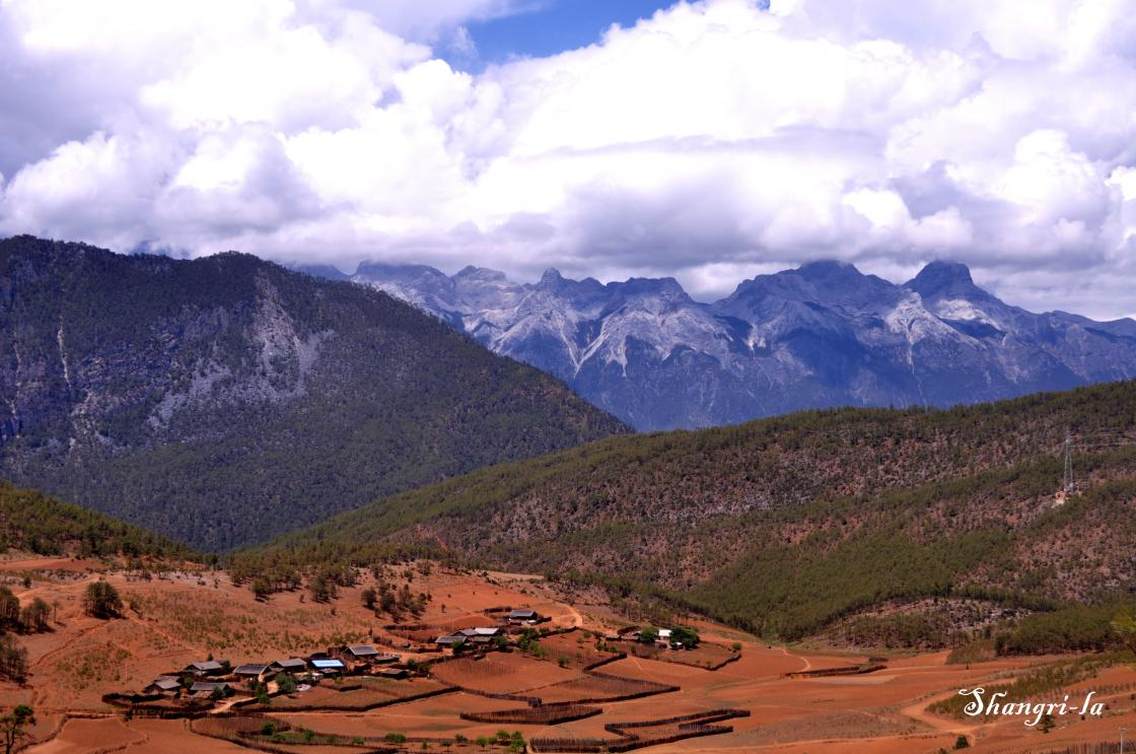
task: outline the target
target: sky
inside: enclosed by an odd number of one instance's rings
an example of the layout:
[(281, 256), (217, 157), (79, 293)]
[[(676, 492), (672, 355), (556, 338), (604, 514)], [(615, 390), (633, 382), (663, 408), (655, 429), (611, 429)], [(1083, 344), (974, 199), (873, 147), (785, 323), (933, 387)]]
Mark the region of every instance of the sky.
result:
[(119, 0), (0, 0), (0, 236), (21, 233), (192, 257), (234, 248), (287, 263), (332, 263), (350, 271), (362, 259), (432, 264), (450, 273), (468, 264), (502, 269), (518, 280), (534, 280), (545, 267), (604, 280), (671, 275), (703, 301), (726, 295), (743, 279), (817, 259), (840, 259), (899, 282), (935, 258), (966, 262), (978, 283), (1033, 311), (1064, 309), (1102, 318), (1136, 314), (1136, 20), (1129, 0), (845, 0), (710, 0), (676, 3), (607, 0), (199, 0), (193, 3)]

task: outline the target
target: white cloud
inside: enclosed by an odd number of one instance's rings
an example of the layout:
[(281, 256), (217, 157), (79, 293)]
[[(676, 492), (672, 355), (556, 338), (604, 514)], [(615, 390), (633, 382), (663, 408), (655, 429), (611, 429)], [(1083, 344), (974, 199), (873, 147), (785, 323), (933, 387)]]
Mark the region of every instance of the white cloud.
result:
[(549, 263), (579, 275), (673, 274), (704, 296), (724, 293), (744, 273), (821, 257), (851, 258), (872, 271), (909, 270), (938, 255), (961, 259), (1013, 301), (1103, 314), (1132, 312), (1136, 275), (1136, 75), (1136, 24), (1125, 0), (1037, 0), (1026, 14), (1017, 0), (855, 1), (775, 0), (766, 11), (754, 0), (683, 2), (629, 28), (614, 27), (590, 47), (465, 73), (434, 57), (429, 44), (476, 53), (463, 23), (525, 9), (530, 3), (501, 0), (391, 0), (258, 0), (169, 4), (138, 0), (0, 0), (0, 39), (8, 48), (0, 78), (0, 232), (34, 232), (128, 248), (146, 242), (199, 254), (226, 248), (347, 263), (366, 257), (460, 266), (471, 261), (530, 276)]

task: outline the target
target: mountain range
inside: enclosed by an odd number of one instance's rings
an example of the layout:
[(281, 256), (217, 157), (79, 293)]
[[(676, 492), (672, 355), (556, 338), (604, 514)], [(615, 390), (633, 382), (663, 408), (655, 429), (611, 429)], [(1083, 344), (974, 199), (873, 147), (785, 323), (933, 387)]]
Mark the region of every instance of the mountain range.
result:
[(499, 461), (527, 457), (626, 431), (626, 427), (540, 371), (490, 352), (452, 328), (377, 290), (317, 279), (244, 254), (226, 253), (191, 261), (146, 255), (122, 255), (89, 246), (19, 236), (0, 241), (0, 476), (116, 516), (206, 550), (221, 550), (268, 538), (382, 496)]
[(718, 426), (802, 409), (841, 406), (942, 406), (991, 400), (1136, 376), (1136, 320), (1101, 322), (1062, 312), (1035, 314), (1005, 303), (976, 285), (964, 264), (934, 261), (908, 282), (897, 285), (846, 264), (828, 261), (745, 280), (727, 297), (709, 304), (694, 301), (673, 278), (631, 280), (603, 284), (594, 279), (572, 280), (549, 268), (537, 283), (519, 284), (499, 272), (470, 266), (451, 276), (429, 266), (363, 263), (350, 276), (330, 267), (308, 269), (311, 274), (349, 280), (385, 291), (445, 321), (497, 353), (525, 362), (561, 379), (589, 401), (640, 430)]

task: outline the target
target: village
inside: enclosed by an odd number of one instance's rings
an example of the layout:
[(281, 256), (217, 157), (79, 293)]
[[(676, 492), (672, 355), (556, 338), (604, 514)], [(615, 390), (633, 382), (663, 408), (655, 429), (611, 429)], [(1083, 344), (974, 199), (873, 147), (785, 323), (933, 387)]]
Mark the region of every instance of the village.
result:
[[(509, 649), (528, 635), (548, 634), (548, 630), (534, 633), (531, 628), (549, 620), (531, 608), (496, 610), (495, 624), (463, 628), (436, 636), (430, 644), (417, 645), (407, 639), (422, 631), (423, 627), (391, 625), (386, 630), (401, 633), (405, 640), (398, 642), (409, 652), (405, 655), (384, 650), (370, 643), (345, 645), (299, 657), (281, 658), (235, 665), (229, 660), (210, 657), (160, 675), (138, 693), (109, 693), (104, 699), (109, 703), (128, 708), (134, 713), (150, 711), (169, 718), (181, 710), (189, 714), (212, 708), (234, 698), (222, 706), (226, 709), (249, 703), (264, 703), (273, 696), (284, 694), (294, 695), (308, 692), (323, 682), (341, 682), (345, 678), (367, 677), (396, 680), (427, 676), (430, 664), (439, 658)], [(424, 655), (436, 655), (433, 659), (421, 660)]]
[[(380, 576), (363, 572), (325, 602), (298, 588), (258, 599), (252, 589), (209, 570), (166, 573), (150, 580), (128, 571), (108, 571), (87, 560), (11, 561), (4, 579), (23, 603), (39, 598), (54, 606), (50, 632), (23, 635), (30, 652), (27, 684), (0, 683), (0, 694), (35, 707), (36, 723), (21, 750), (31, 754), (96, 754), (112, 744), (128, 754), (268, 752), (290, 754), (449, 752), (455, 754), (654, 752), (877, 752), (881, 754), (950, 751), (963, 739), (978, 751), (1012, 751), (1040, 734), (1009, 718), (978, 724), (929, 712), (928, 707), (966, 688), (1024, 674), (1047, 660), (1024, 658), (953, 664), (946, 653), (891, 656), (780, 646), (689, 614), (632, 613), (585, 593), (531, 575), (475, 571), (413, 561), (388, 568), (380, 578), (429, 596), (420, 612), (378, 613), (367, 598)], [(1133, 717), (1136, 674), (1124, 664), (1065, 685), (1074, 696), (1090, 685), (1109, 706), (1103, 717), (1061, 719), (1045, 740), (1057, 745)], [(93, 617), (82, 608), (89, 585), (106, 582), (122, 593), (123, 609), (115, 619)]]
[[(740, 658), (740, 650), (702, 642), (697, 630), (686, 626), (623, 625), (606, 630), (585, 629), (571, 616), (551, 617), (528, 605), (488, 607), (438, 622), (389, 623), (374, 631), (367, 642), (341, 644), (300, 656), (233, 660), (208, 656), (162, 672), (140, 690), (106, 693), (101, 700), (131, 720), (186, 720), (193, 733), (264, 751), (280, 751), (279, 746), (383, 746), (384, 753), (438, 746), (448, 751), (505, 749), (550, 752), (623, 751), (656, 744), (731, 732), (723, 721), (749, 716), (744, 709), (720, 708), (660, 716), (631, 723), (606, 723), (601, 735), (531, 735), (532, 725), (549, 732), (566, 723), (603, 716), (605, 705), (680, 691), (677, 684), (605, 673), (600, 668), (632, 656), (670, 661), (712, 671)], [(452, 713), (459, 721), (496, 725), (492, 734), (412, 735), (394, 730), (364, 735), (343, 732), (343, 715), (381, 712), (385, 708), (431, 702), (436, 696), (457, 707)]]

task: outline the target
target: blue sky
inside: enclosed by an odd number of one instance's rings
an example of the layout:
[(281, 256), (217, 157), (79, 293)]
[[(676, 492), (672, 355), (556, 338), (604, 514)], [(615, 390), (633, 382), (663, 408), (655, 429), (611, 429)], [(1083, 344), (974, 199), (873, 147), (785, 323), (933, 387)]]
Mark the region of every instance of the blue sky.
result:
[(641, 18), (650, 17), (656, 10), (674, 5), (674, 0), (545, 0), (532, 4), (531, 8), (513, 15), (468, 24), (467, 28), (478, 50), (478, 64), (502, 62), (516, 56), (540, 57), (588, 45), (599, 40), (605, 30), (615, 23), (629, 27)]

